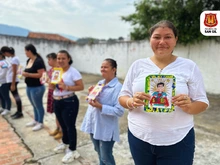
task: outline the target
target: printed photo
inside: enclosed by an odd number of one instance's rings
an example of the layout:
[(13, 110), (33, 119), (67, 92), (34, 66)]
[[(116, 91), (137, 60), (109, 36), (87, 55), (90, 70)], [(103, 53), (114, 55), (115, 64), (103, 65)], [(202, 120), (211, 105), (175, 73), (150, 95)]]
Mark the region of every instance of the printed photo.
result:
[(102, 90), (102, 89), (104, 85), (105, 84), (97, 84), (92, 90), (86, 98), (87, 101), (95, 100), (96, 98)]
[(56, 84), (60, 82), (62, 78), (62, 68), (54, 68), (53, 71), (51, 81), (52, 84)]
[(150, 94), (151, 96), (151, 97), (150, 101), (146, 101), (145, 111), (150, 112), (170, 112), (174, 111), (174, 106), (171, 102), (172, 96), (176, 95), (175, 94), (175, 77), (172, 75), (149, 75), (146, 79), (145, 92)]

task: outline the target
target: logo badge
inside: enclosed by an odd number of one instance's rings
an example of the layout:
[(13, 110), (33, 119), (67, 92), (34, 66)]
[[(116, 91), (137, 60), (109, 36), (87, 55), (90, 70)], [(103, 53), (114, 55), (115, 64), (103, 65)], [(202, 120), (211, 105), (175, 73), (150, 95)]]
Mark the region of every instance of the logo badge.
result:
[(217, 25), (218, 24), (217, 17), (216, 15), (218, 14), (208, 13), (210, 14), (205, 14), (204, 25), (208, 27), (213, 27)]
[(218, 23), (220, 19), (220, 11), (203, 11), (200, 16), (200, 32), (205, 36), (220, 36), (220, 24)]

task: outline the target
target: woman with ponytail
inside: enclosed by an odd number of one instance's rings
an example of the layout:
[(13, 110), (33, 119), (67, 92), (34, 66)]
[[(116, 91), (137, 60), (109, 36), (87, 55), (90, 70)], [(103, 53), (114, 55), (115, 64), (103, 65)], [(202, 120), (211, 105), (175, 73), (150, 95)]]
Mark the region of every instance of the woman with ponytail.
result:
[(34, 111), (34, 120), (26, 124), (27, 127), (33, 127), (32, 131), (37, 131), (43, 128), (44, 109), (43, 104), (43, 96), (45, 91), (45, 87), (40, 81), (40, 77), (41, 79), (43, 72), (47, 70), (46, 69), (44, 62), (41, 56), (38, 54), (36, 49), (34, 45), (30, 44), (29, 44), (25, 46), (25, 53), (28, 58), (24, 72), (22, 74), (25, 78), (25, 82), (27, 86), (26, 90), (27, 94), (28, 97), (33, 107)]
[(15, 114), (11, 115), (12, 119), (17, 119), (23, 117), (22, 110), (22, 104), (18, 91), (17, 86), (19, 82), (19, 80), (17, 76), (17, 71), (20, 64), (19, 58), (16, 55), (15, 57), (15, 52), (14, 48), (5, 46), (4, 45), (1, 49), (1, 51), (6, 57), (10, 57), (10, 59), (8, 69), (6, 75), (6, 79), (7, 85), (6, 87), (8, 92), (5, 92), (4, 96), (6, 100), (7, 106), (1, 114), (2, 116), (6, 115), (10, 113), (11, 105), (11, 100), (9, 96), (9, 92), (10, 90), (16, 102), (17, 108), (17, 110)]

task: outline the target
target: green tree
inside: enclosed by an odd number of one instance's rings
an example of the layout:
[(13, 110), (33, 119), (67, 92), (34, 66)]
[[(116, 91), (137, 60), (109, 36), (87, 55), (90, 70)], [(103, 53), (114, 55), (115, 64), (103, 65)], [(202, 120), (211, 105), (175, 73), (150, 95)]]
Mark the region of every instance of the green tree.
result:
[[(136, 10), (136, 12), (130, 15), (126, 16), (122, 16), (122, 20), (127, 21), (125, 22), (130, 22), (133, 27), (133, 31), (130, 33), (131, 39), (136, 40), (141, 40), (149, 38), (149, 34), (148, 31), (150, 27), (161, 20), (168, 20), (174, 23), (179, 31), (179, 38), (178, 42), (185, 44), (192, 43), (206, 39), (210, 39), (210, 37), (203, 36), (200, 32), (200, 15), (203, 11), (208, 10), (220, 10), (220, 4), (219, 0), (143, 0), (138, 2), (134, 3)], [(219, 39), (219, 37), (212, 37), (212, 39)]]

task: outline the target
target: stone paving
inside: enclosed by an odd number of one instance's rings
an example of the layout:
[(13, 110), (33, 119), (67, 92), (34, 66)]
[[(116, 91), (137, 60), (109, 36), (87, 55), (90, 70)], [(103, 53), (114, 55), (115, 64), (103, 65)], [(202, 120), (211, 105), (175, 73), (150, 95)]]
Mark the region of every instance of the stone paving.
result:
[[(17, 120), (11, 120), (10, 116), (6, 116), (5, 119), (0, 116), (0, 165), (60, 165), (63, 154), (57, 154), (53, 153), (53, 149), (59, 142), (48, 135), (48, 132), (55, 129), (55, 118), (54, 114), (45, 113), (44, 124), (44, 129), (34, 132), (29, 128), (25, 127), (25, 124), (33, 119), (33, 110), (26, 96), (25, 89), (25, 84), (21, 83), (19, 85), (19, 90), (23, 103), (23, 107), (24, 117)], [(219, 108), (220, 106), (219, 97), (210, 97), (210, 106), (208, 110), (200, 114), (195, 116), (196, 145), (196, 149), (194, 165), (218, 165), (220, 161), (220, 123), (219, 121), (220, 117)], [(76, 125), (78, 130), (78, 147), (77, 149), (82, 156), (70, 164), (77, 165), (98, 165), (97, 155), (93, 148), (93, 146), (88, 135), (79, 130), (87, 107), (85, 99), (88, 87), (97, 83), (97, 81), (102, 78), (99, 76), (87, 74), (82, 74), (85, 86), (85, 90), (77, 93), (80, 100), (80, 110), (78, 116)], [(114, 154), (117, 165), (134, 165), (129, 149), (127, 139), (127, 110), (124, 115), (120, 120), (120, 135), (121, 141), (114, 146)], [(46, 94), (45, 92), (44, 103), (46, 107)], [(12, 108), (12, 113), (15, 113), (15, 108)]]

